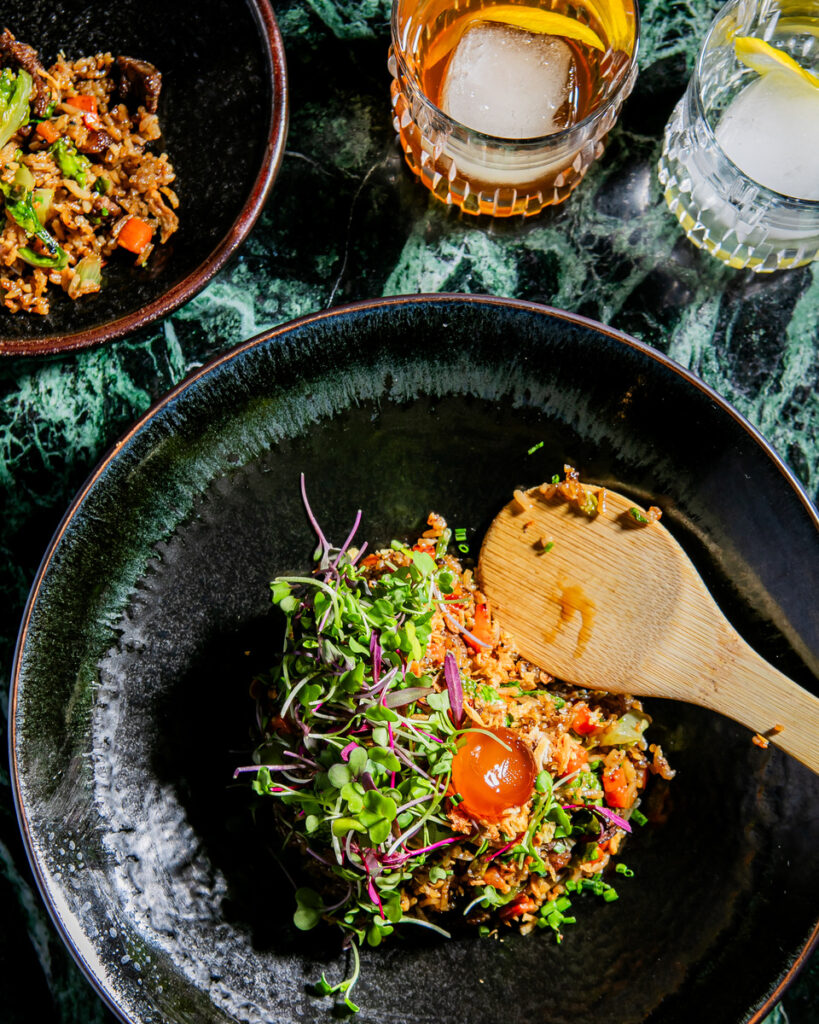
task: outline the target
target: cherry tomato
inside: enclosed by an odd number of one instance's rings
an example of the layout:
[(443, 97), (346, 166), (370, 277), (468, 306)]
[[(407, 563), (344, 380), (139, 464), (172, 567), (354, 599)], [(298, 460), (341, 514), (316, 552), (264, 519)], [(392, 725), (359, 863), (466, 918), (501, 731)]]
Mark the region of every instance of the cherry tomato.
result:
[(517, 733), (507, 728), (491, 729), (492, 736), (482, 732), (467, 732), (464, 743), (453, 758), (452, 771), (452, 786), (463, 798), (462, 807), (469, 814), (490, 820), (498, 820), (506, 809), (526, 803), (533, 791), (537, 772), (533, 755), (530, 749)]

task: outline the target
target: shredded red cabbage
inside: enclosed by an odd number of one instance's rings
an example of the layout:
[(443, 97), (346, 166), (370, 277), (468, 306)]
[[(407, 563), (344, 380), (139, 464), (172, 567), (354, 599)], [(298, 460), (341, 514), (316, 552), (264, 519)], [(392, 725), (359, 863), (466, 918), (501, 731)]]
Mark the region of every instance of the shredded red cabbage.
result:
[(373, 683), (374, 687), (379, 681), (382, 656), (382, 650), (379, 641), (377, 631), (372, 631), (370, 639), (370, 651), (372, 658)]
[(567, 804), (561, 805), (564, 810), (582, 809), (590, 811), (607, 819), (625, 831), (630, 833), (632, 830), (630, 825), (627, 820), (607, 808), (588, 805)]
[(447, 652), (444, 661), (444, 674), (449, 696), (450, 706), (456, 728), (461, 725), (464, 715), (464, 705), (462, 683), (457, 663), (454, 656), (451, 652)]

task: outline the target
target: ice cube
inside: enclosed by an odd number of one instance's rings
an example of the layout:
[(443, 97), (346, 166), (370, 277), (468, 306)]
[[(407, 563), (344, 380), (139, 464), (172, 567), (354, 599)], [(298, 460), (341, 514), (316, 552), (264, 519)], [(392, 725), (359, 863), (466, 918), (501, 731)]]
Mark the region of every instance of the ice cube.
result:
[(537, 34), (500, 24), (480, 23), (469, 28), (456, 45), (447, 70), (441, 97), (442, 110), (453, 119), (470, 128), (489, 135), (513, 139), (531, 138), (554, 133), (566, 126), (566, 105), (570, 100), (571, 84), (574, 70), (572, 51), (562, 39), (549, 35)]
[(724, 152), (749, 178), (781, 194), (803, 199), (819, 200), (819, 90), (792, 73), (773, 71), (763, 75), (748, 86), (729, 104), (716, 129), (716, 138)]

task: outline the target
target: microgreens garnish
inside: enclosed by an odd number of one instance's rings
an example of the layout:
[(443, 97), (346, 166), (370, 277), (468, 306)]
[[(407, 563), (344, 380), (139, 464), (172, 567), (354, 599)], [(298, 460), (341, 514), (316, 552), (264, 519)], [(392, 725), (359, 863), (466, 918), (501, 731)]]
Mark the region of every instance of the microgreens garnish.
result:
[[(284, 650), (266, 685), (276, 698), (260, 703), (259, 718), (265, 739), (255, 753), (256, 764), (236, 771), (257, 770), (253, 786), (257, 794), (274, 796), (293, 812), (287, 815), (292, 838), (325, 869), (329, 897), (304, 887), (297, 890), (294, 924), (307, 931), (324, 919), (340, 925), (353, 944), (377, 945), (400, 924), (415, 924), (448, 934), (425, 920), (403, 914), (400, 888), (420, 868), (462, 837), (452, 832), (444, 812), (453, 756), (462, 733), (463, 693), (457, 663), (447, 660), (444, 671), (421, 671), (435, 611), (454, 588), (454, 574), (444, 565), (448, 530), (433, 554), (394, 542), (390, 572), (373, 572), (359, 550), (350, 549), (361, 515), (341, 548), (331, 547), (310, 509), (301, 483), (307, 513), (319, 541), (312, 575), (278, 577), (271, 585), (273, 603), (286, 615)], [(335, 986), (320, 985), (323, 994), (342, 994), (349, 1009), (354, 978)]]

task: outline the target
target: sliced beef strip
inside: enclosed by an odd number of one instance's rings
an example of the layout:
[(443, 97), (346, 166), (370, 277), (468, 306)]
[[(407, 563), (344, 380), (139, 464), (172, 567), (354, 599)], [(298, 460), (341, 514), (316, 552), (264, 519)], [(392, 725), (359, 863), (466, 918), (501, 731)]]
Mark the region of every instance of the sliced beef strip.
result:
[(114, 69), (117, 80), (117, 90), (120, 100), (132, 109), (142, 104), (149, 113), (156, 113), (158, 106), (158, 100), (161, 89), (161, 74), (154, 65), (148, 62), (124, 56), (118, 56), (115, 61)]
[(50, 102), (50, 94), (43, 77), (45, 70), (39, 59), (37, 51), (26, 44), (17, 41), (10, 31), (6, 27), (0, 35), (0, 65), (21, 67), (31, 75), (33, 84), (33, 92), (32, 109), (35, 117), (43, 117)]
[(103, 195), (95, 197), (93, 201), (91, 214), (102, 215), (103, 210), (107, 210), (110, 217), (114, 217), (118, 215), (122, 212), (118, 204), (106, 196)]
[(104, 129), (93, 129), (88, 132), (84, 143), (79, 148), (82, 153), (88, 155), (97, 155), (103, 152), (111, 145), (114, 140)]

